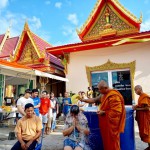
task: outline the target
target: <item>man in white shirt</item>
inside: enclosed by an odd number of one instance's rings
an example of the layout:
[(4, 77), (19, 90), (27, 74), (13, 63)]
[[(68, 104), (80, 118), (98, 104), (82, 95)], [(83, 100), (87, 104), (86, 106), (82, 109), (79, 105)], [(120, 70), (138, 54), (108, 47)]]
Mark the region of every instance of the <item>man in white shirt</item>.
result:
[[(78, 105), (80, 110), (84, 110), (85, 107), (88, 107), (88, 103), (82, 102), (79, 100), (78, 99), (77, 105)], [(88, 99), (86, 96), (84, 91), (83, 91), (78, 92), (82, 95), (79, 96), (83, 99)]]
[(33, 101), (34, 100), (29, 97), (31, 97), (31, 93), (33, 93), (29, 90), (31, 89), (26, 89), (25, 92), (24, 96), (18, 99), (17, 103), (17, 107), (19, 114), (19, 118), (23, 118), (21, 117), (26, 115), (24, 111), (24, 108), (27, 103), (30, 103), (34, 105)]

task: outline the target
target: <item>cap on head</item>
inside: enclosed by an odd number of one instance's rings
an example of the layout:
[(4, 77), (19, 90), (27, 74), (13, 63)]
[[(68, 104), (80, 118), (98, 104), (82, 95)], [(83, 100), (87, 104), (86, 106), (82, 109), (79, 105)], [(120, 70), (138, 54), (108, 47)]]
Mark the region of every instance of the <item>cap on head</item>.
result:
[(73, 115), (77, 115), (79, 112), (79, 107), (76, 105), (72, 105), (70, 109), (70, 113), (75, 114)]

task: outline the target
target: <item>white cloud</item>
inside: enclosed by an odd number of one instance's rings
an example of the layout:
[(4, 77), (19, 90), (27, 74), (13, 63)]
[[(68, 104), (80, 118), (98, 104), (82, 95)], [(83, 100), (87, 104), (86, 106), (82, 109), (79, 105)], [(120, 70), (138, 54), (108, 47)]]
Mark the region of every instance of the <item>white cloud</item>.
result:
[(29, 22), (32, 29), (36, 30), (40, 28), (42, 25), (40, 19), (34, 16), (33, 17), (28, 19)]
[(69, 26), (65, 26), (61, 27), (63, 28), (63, 33), (62, 31), (63, 35), (67, 36), (73, 33), (74, 30), (73, 27)]
[[(37, 35), (41, 38), (48, 42), (49, 41), (50, 41), (51, 37), (49, 32), (42, 30), (38, 30), (38, 31)], [(52, 43), (48, 43), (50, 44)]]
[(141, 26), (141, 31), (149, 31), (150, 29), (150, 17), (149, 19), (142, 23)]
[(71, 35), (71, 39), (70, 37), (69, 41), (66, 42), (71, 44), (72, 43), (77, 43), (82, 41), (80, 40), (78, 35), (77, 34), (76, 30), (74, 30), (74, 31)]
[(73, 31), (75, 32), (71, 32), (73, 33), (69, 35), (67, 39), (66, 37), (67, 40), (62, 41), (58, 41), (55, 43), (53, 43), (53, 46), (57, 46), (69, 44), (77, 43), (81, 42), (81, 41), (78, 36), (75, 30)]
[(46, 1), (45, 3), (46, 5), (50, 5), (51, 2), (50, 1)]
[(65, 37), (68, 37), (63, 39), (68, 39), (62, 42), (58, 42), (53, 45), (61, 45), (74, 43), (81, 42), (81, 41), (78, 36), (76, 31), (73, 27), (69, 26), (63, 26), (62, 29), (63, 30), (62, 33)]
[(5, 12), (1, 14), (0, 15), (0, 34), (1, 34), (5, 33), (8, 28), (10, 25), (11, 23), (11, 27), (10, 32), (11, 36), (16, 36), (21, 35), (23, 28), (24, 25), (26, 20), (28, 21), (29, 26), (31, 30), (32, 31), (36, 34), (41, 36), (42, 34), (42, 38), (43, 36), (45, 40), (46, 38), (46, 40), (50, 38), (49, 36), (48, 38), (48, 34), (47, 36), (44, 31), (41, 30), (41, 26), (42, 26), (40, 19), (35, 16), (33, 16), (29, 18), (26, 15), (22, 14), (18, 14), (9, 12)]
[(67, 19), (73, 24), (76, 25), (78, 25), (78, 19), (76, 14), (74, 12), (73, 14), (69, 14)]
[(56, 2), (55, 5), (56, 8), (61, 8), (62, 7), (62, 3), (60, 2)]
[(5, 8), (8, 4), (9, 1), (7, 0), (0, 0), (0, 9)]

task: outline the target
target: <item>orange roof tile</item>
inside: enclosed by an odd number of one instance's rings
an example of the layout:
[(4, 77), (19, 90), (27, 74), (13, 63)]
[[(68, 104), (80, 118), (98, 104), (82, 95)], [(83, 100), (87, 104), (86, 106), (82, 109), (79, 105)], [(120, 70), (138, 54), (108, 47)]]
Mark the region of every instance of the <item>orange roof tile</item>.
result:
[(3, 65), (15, 68), (20, 68), (27, 69), (31, 69), (31, 68), (24, 65), (21, 65), (15, 62), (9, 62), (5, 60), (0, 59), (0, 64)]

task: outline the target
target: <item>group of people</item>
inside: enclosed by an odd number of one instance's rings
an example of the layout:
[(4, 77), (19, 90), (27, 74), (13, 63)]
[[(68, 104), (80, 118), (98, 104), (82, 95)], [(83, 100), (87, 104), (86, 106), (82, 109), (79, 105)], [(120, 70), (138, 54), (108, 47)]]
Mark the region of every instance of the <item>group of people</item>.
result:
[[(103, 144), (104, 150), (120, 150), (120, 133), (124, 132), (126, 116), (124, 101), (123, 96), (116, 90), (110, 89), (105, 81), (99, 81), (98, 87), (100, 94), (97, 98), (87, 98), (81, 97), (79, 102), (89, 103), (93, 103), (100, 102), (100, 107), (98, 112), (99, 118), (99, 123)], [(17, 134), (18, 142), (13, 146), (12, 150), (17, 150), (19, 146), (24, 150), (35, 147), (37, 139), (38, 139), (41, 133), (41, 129), (45, 126), (49, 128), (50, 127), (45, 125), (50, 117), (49, 108), (52, 106), (48, 97), (48, 93), (45, 91), (42, 92), (42, 96), (39, 102), (37, 97), (35, 103), (33, 99), (36, 97), (36, 93), (33, 90), (32, 95), (32, 100), (30, 96), (30, 91), (26, 90), (24, 97), (20, 98), (17, 103), (17, 107), (20, 114), (19, 117), (23, 117), (18, 121), (15, 130)], [(68, 96), (66, 92), (66, 97), (62, 100), (63, 106), (63, 112), (65, 116), (65, 122), (64, 126), (63, 135), (66, 137), (64, 141), (64, 150), (86, 150), (90, 149), (88, 146), (88, 142), (87, 138), (90, 133), (90, 130), (88, 126), (88, 121), (85, 115), (80, 110), (78, 105), (73, 105), (70, 98)], [(136, 106), (133, 106), (133, 109), (136, 110), (136, 119), (139, 127), (139, 131), (142, 142), (143, 141), (149, 144), (146, 150), (150, 150), (150, 97), (142, 91), (142, 87), (139, 85), (135, 87), (135, 91), (139, 96), (138, 102)], [(56, 103), (53, 113), (57, 114), (59, 106), (58, 106), (56, 100), (53, 105)], [(54, 99), (54, 94), (51, 98)], [(41, 125), (43, 121), (44, 125)], [(34, 108), (36, 111), (34, 113)], [(35, 113), (38, 115), (36, 117)]]
[(66, 91), (63, 98), (61, 94), (60, 95), (57, 99), (52, 91), (50, 94), (46, 91), (42, 91), (41, 95), (39, 97), (39, 92), (36, 88), (31, 91), (30, 89), (26, 89), (24, 94), (20, 94), (19, 97), (16, 101), (16, 106), (18, 111), (17, 120), (17, 124), (15, 130), (17, 134), (18, 141), (12, 148), (12, 150), (27, 149), (34, 149), (34, 148), (41, 133), (42, 128), (46, 135), (47, 134), (54, 131), (56, 127), (56, 117), (59, 113), (63, 112), (66, 115), (70, 109), (71, 101), (67, 92)]
[(24, 91), (26, 92), (20, 96), (16, 103), (17, 108), (19, 113), (18, 118), (18, 119), (22, 118), (26, 114), (24, 110), (25, 105), (28, 103), (29, 103), (33, 104), (34, 108), (34, 111), (35, 115), (39, 117), (44, 125), (45, 125), (45, 131), (47, 135), (50, 130), (51, 127), (52, 132), (55, 128), (56, 120), (56, 114), (58, 114), (58, 110), (59, 111), (57, 99), (54, 97), (54, 93), (52, 91), (51, 95), (46, 91), (42, 91), (41, 97), (39, 97), (39, 93), (37, 89), (33, 89), (31, 92), (30, 89), (28, 89)]
[[(120, 145), (120, 133), (124, 132), (126, 116), (124, 101), (123, 97), (118, 90), (110, 89), (105, 81), (100, 81), (98, 85), (98, 89), (100, 93), (100, 94), (97, 98), (80, 99), (81, 102), (92, 103), (90, 104), (98, 102), (100, 103), (100, 107), (98, 112), (99, 118), (99, 125), (100, 127), (103, 144), (104, 150), (121, 150)], [(90, 132), (89, 128), (88, 127), (88, 123), (86, 118), (83, 113), (78, 111), (78, 106), (72, 106), (71, 109), (70, 113), (68, 114), (66, 118), (65, 127), (63, 131), (63, 135), (67, 137), (64, 141), (64, 150), (88, 150), (87, 146), (85, 149), (86, 144), (86, 140), (85, 139), (83, 143), (83, 138), (79, 137), (83, 135), (87, 137)], [(135, 118), (138, 124), (139, 130), (139, 134), (141, 138), (142, 141), (148, 143), (148, 147), (144, 150), (150, 150), (150, 98), (147, 94), (143, 93), (142, 87), (140, 85), (136, 85), (134, 91), (135, 89), (135, 93), (140, 96), (139, 97), (137, 105), (133, 106), (133, 108), (136, 112), (136, 118)]]

